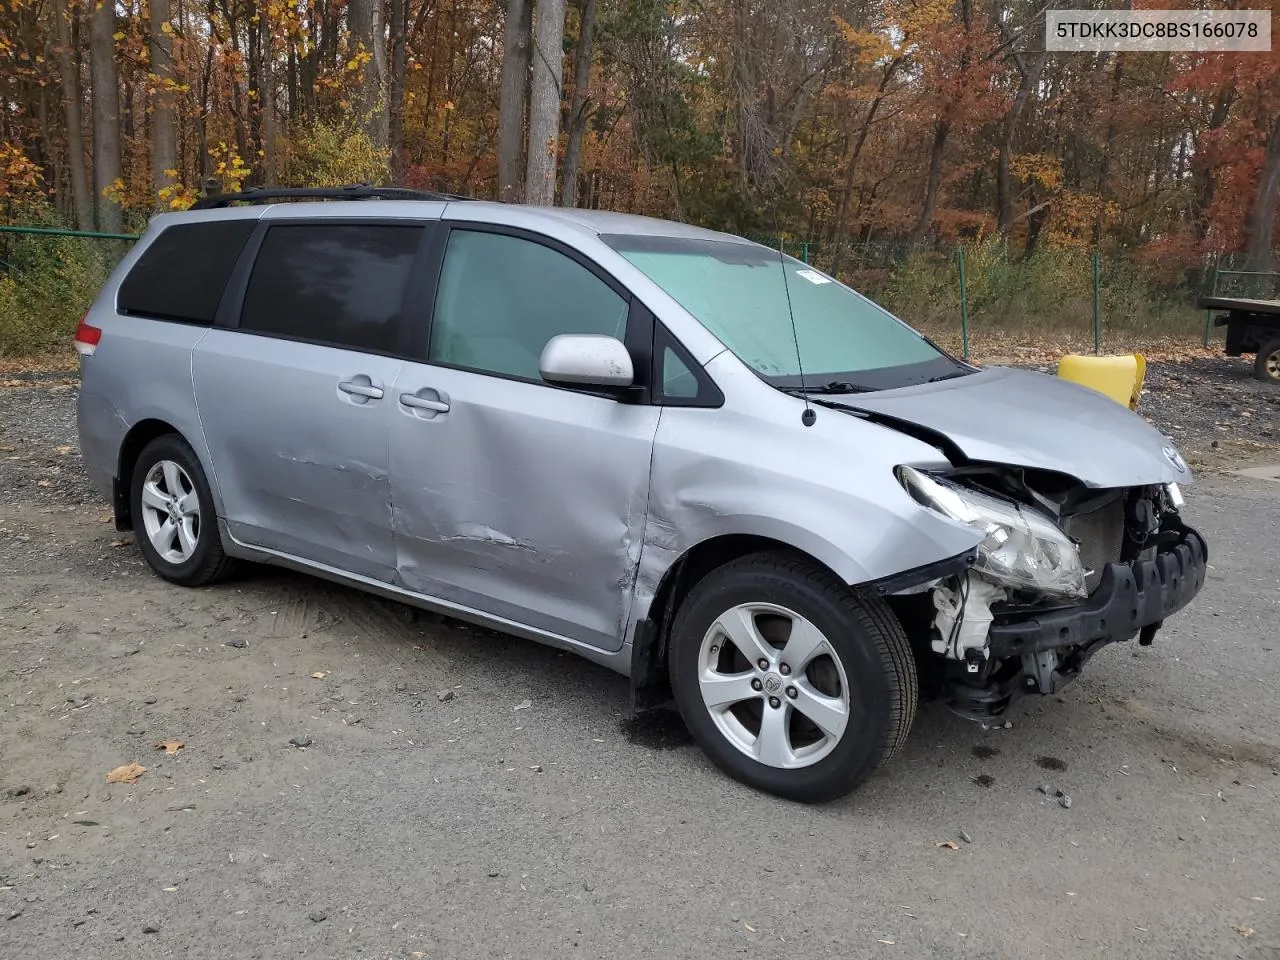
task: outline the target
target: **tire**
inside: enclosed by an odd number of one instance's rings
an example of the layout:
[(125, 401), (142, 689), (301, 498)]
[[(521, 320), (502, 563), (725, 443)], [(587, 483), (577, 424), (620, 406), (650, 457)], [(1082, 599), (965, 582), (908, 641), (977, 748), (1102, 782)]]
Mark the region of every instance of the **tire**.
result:
[[(808, 803), (826, 802), (849, 794), (902, 747), (914, 718), (918, 691), (915, 660), (903, 628), (883, 600), (862, 598), (823, 568), (787, 554), (766, 552), (748, 555), (714, 570), (695, 585), (679, 607), (672, 628), (668, 666), (675, 701), (695, 741), (721, 770), (743, 783), (777, 796)], [(769, 663), (766, 671), (747, 661), (741, 649), (752, 646)], [(788, 648), (803, 660), (799, 671), (786, 664)], [(822, 718), (823, 727), (809, 721), (810, 715)], [(722, 698), (731, 705), (711, 706)], [(727, 623), (739, 639), (724, 630)]]
[(1280, 383), (1280, 337), (1276, 337), (1264, 344), (1257, 353), (1254, 372), (1257, 379), (1273, 383)]
[(134, 464), (130, 482), (130, 502), (135, 538), (148, 565), (162, 578), (179, 585), (192, 587), (210, 584), (226, 577), (234, 568), (234, 561), (225, 555), (220, 539), (212, 495), (199, 461), (187, 443), (175, 433), (155, 438), (144, 447)]

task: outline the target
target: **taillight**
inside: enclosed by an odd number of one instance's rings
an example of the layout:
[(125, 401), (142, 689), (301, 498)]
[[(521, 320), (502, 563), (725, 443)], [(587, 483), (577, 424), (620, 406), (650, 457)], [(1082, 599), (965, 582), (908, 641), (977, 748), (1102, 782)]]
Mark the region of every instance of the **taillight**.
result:
[(75, 350), (82, 356), (92, 356), (101, 339), (102, 330), (87, 323), (83, 317), (77, 327), (74, 337)]

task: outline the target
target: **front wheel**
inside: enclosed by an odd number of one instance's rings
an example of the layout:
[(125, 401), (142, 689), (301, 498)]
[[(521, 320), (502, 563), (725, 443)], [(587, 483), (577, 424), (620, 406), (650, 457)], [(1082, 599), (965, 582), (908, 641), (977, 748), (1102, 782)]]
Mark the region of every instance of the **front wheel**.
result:
[(775, 795), (804, 802), (826, 802), (851, 792), (901, 747), (914, 717), (917, 695), (916, 664), (902, 627), (882, 600), (862, 598), (827, 571), (801, 559), (775, 553), (758, 553), (735, 560), (703, 577), (681, 604), (672, 628), (669, 670), (675, 700), (693, 737), (716, 765), (737, 780)]

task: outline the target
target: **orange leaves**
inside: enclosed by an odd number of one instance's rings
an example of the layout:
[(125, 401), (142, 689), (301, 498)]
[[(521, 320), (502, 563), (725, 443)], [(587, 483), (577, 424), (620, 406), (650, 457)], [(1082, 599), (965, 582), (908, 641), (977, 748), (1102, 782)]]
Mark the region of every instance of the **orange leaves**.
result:
[(146, 772), (146, 768), (135, 762), (114, 768), (106, 774), (107, 783), (134, 783)]

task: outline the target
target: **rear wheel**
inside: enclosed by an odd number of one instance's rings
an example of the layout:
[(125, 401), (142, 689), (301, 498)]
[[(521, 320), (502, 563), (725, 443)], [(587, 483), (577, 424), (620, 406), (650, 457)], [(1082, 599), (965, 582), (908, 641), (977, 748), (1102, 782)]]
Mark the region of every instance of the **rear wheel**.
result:
[(914, 658), (900, 624), (882, 601), (861, 598), (827, 571), (804, 560), (774, 553), (758, 553), (736, 560), (710, 573), (694, 587), (680, 607), (673, 625), (669, 668), (675, 700), (692, 735), (717, 766), (736, 779), (769, 793), (804, 802), (822, 802), (848, 794), (902, 746), (915, 713), (917, 686)]
[(1257, 379), (1280, 384), (1280, 336), (1265, 343), (1256, 355), (1255, 370), (1255, 375)]
[(134, 465), (131, 481), (131, 511), (136, 540), (149, 566), (164, 579), (185, 586), (199, 586), (215, 582), (230, 573), (235, 562), (223, 554), (211, 492), (197, 458), (187, 443), (175, 434), (169, 434), (155, 439), (145, 446)]

